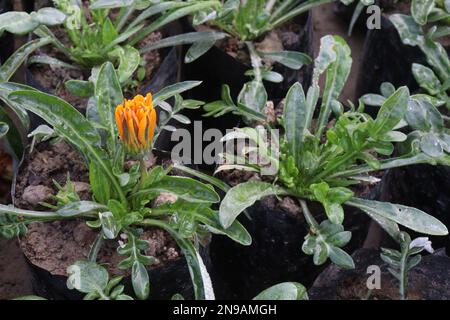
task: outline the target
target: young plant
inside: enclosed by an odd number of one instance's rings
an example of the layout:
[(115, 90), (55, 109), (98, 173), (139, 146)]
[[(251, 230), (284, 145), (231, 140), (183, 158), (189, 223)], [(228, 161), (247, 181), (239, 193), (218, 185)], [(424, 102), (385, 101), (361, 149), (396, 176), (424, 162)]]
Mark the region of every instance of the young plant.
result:
[[(142, 54), (152, 49), (144, 47), (139, 50), (136, 45), (151, 33), (184, 16), (189, 15), (206, 8), (213, 8), (219, 5), (219, 1), (196, 1), (192, 2), (178, 1), (142, 1), (138, 0), (122, 1), (101, 0), (84, 3), (79, 0), (53, 0), (54, 7), (43, 8), (31, 13), (11, 11), (0, 15), (0, 34), (6, 31), (15, 34), (26, 34), (32, 32), (41, 39), (48, 39), (52, 46), (65, 55), (71, 63), (67, 63), (46, 55), (35, 55), (27, 62), (55, 65), (62, 67), (89, 70), (94, 67), (98, 67), (108, 60), (116, 66), (119, 79), (122, 85), (129, 84), (136, 71), (140, 68), (145, 73), (143, 66)], [(184, 35), (188, 44), (212, 38), (220, 38), (225, 35), (212, 32), (203, 32), (192, 39), (192, 34)], [(56, 37), (49, 27), (61, 26), (70, 42), (65, 43)], [(80, 92), (81, 83), (72, 83), (68, 89), (75, 87)], [(138, 81), (144, 79), (142, 72), (139, 72)], [(158, 43), (153, 43), (153, 49), (158, 49)], [(149, 24), (148, 19), (157, 17), (154, 21)], [(121, 8), (115, 11), (111, 8)]]
[(399, 282), (399, 294), (401, 299), (403, 300), (407, 298), (408, 273), (416, 266), (420, 263), (422, 257), (419, 253), (425, 250), (431, 253), (435, 252), (431, 246), (431, 241), (429, 241), (427, 237), (421, 237), (417, 238), (412, 241), (409, 235), (405, 232), (401, 232), (399, 237), (400, 243), (400, 251), (392, 249), (381, 248), (381, 259), (390, 266), (388, 270)]
[[(67, 102), (56, 97), (30, 88), (25, 89), (12, 83), (0, 84), (2, 98), (10, 105), (23, 108), (40, 116), (53, 128), (55, 134), (77, 148), (87, 161), (92, 197), (92, 201), (79, 201), (76, 194), (69, 195), (71, 186), (57, 193), (56, 209), (50, 212), (30, 211), (4, 205), (0, 206), (0, 232), (9, 236), (17, 236), (25, 232), (27, 224), (37, 221), (48, 221), (84, 218), (89, 226), (98, 230), (98, 235), (87, 261), (76, 262), (69, 270), (68, 286), (87, 294), (86, 298), (116, 299), (125, 298), (117, 278), (109, 280), (103, 269), (95, 264), (97, 254), (102, 245), (104, 239), (115, 239), (123, 233), (127, 241), (118, 248), (118, 253), (124, 257), (118, 268), (131, 270), (132, 282), (135, 294), (140, 299), (145, 299), (149, 296), (150, 281), (146, 267), (154, 262), (154, 258), (143, 254), (149, 243), (139, 238), (142, 229), (149, 227), (161, 228), (172, 236), (185, 256), (194, 286), (196, 299), (208, 299), (213, 297), (212, 287), (197, 246), (207, 232), (223, 234), (245, 245), (250, 244), (251, 239), (244, 227), (237, 222), (225, 230), (219, 223), (218, 212), (210, 207), (220, 200), (213, 187), (188, 177), (170, 175), (171, 167), (156, 166), (146, 169), (144, 159), (151, 151), (156, 137), (162, 128), (158, 126), (154, 106), (159, 105), (171, 106), (165, 101), (174, 96), (177, 105), (166, 113), (172, 116), (185, 108), (199, 107), (201, 103), (182, 99), (179, 94), (201, 83), (192, 81), (182, 82), (166, 88), (153, 95), (137, 96), (130, 100), (124, 100), (117, 75), (112, 64), (107, 62), (100, 69), (95, 86), (95, 99), (91, 99), (86, 118)], [(173, 202), (166, 202), (153, 207), (149, 204), (163, 192), (172, 194), (175, 198)], [(127, 170), (124, 159), (139, 160)]]
[[(263, 84), (263, 80), (275, 83), (283, 82), (283, 76), (271, 69), (274, 62), (294, 70), (298, 70), (304, 65), (311, 63), (311, 59), (308, 55), (295, 51), (276, 51), (269, 52), (258, 51), (256, 44), (266, 33), (292, 20), (296, 17), (315, 7), (332, 2), (332, 0), (311, 0), (307, 1), (295, 0), (250, 0), (246, 1), (228, 0), (218, 9), (208, 9), (194, 14), (193, 25), (208, 24), (224, 32), (244, 43), (247, 49), (252, 68), (245, 73), (253, 79), (244, 85), (235, 104), (229, 96), (229, 89), (225, 84), (222, 90), (221, 100), (205, 105), (206, 116), (217, 117), (230, 112), (241, 115), (248, 124), (250, 120), (261, 120), (264, 116), (264, 110), (267, 100), (267, 93)], [(354, 0), (341, 0), (347, 5)], [(211, 41), (204, 46), (214, 46), (214, 41)]]
[[(419, 163), (441, 164), (448, 165), (450, 160), (448, 152), (435, 156), (427, 154), (417, 147), (419, 140), (413, 135), (408, 136), (397, 130), (405, 125), (404, 118), (408, 116), (408, 103), (410, 99), (408, 88), (402, 87), (390, 93), (383, 103), (375, 119), (364, 112), (364, 105), (361, 99), (358, 109), (350, 103), (350, 109), (346, 111), (338, 99), (349, 74), (352, 61), (349, 48), (343, 39), (337, 36), (326, 36), (321, 39), (320, 51), (315, 63), (312, 85), (305, 94), (300, 84), (296, 83), (290, 88), (284, 103), (284, 112), (280, 122), (284, 131), (278, 144), (276, 135), (271, 135), (270, 144), (275, 143), (275, 148), (269, 147), (269, 139), (262, 134), (262, 127), (237, 129), (223, 138), (224, 141), (242, 139), (248, 143), (235, 154), (225, 154), (225, 164), (217, 170), (231, 169), (248, 170), (267, 175), (267, 167), (273, 168), (270, 174), (273, 182), (251, 181), (238, 184), (229, 190), (221, 203), (219, 211), (220, 221), (224, 229), (233, 224), (240, 213), (257, 201), (267, 196), (290, 196), (298, 199), (309, 230), (302, 247), (304, 253), (312, 255), (315, 265), (323, 264), (327, 259), (344, 268), (353, 268), (353, 259), (342, 248), (351, 240), (351, 232), (345, 231), (342, 224), (345, 218), (344, 205), (355, 207), (366, 213), (386, 230), (395, 239), (399, 239), (399, 224), (418, 232), (435, 235), (447, 235), (447, 228), (440, 221), (420, 210), (402, 205), (358, 198), (350, 187), (364, 181), (372, 183), (378, 181), (370, 172)], [(308, 208), (308, 201), (321, 202), (328, 219), (319, 223)], [(325, 84), (317, 119), (312, 119), (320, 96), (319, 79), (320, 74), (325, 74)], [(410, 148), (398, 157), (392, 157), (395, 142), (405, 142)], [(334, 119), (329, 121), (333, 112)]]
[[(435, 106), (443, 106), (450, 111), (450, 61), (447, 52), (437, 40), (450, 34), (450, 6), (448, 1), (442, 1), (428, 0), (422, 1), (416, 0), (411, 3), (411, 16), (400, 14), (395, 14), (390, 17), (390, 21), (394, 24), (399, 34), (402, 41), (405, 45), (415, 46), (419, 47), (424, 54), (430, 67), (417, 63), (413, 63), (412, 68), (412, 72), (415, 79), (424, 92)], [(425, 26), (427, 29), (426, 33), (424, 30)]]

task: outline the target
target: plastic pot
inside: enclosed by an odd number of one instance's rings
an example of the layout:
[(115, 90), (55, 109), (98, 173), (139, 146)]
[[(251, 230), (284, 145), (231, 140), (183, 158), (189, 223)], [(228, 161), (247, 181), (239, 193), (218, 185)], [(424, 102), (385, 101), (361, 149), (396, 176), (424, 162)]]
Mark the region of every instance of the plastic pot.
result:
[[(402, 167), (391, 169), (387, 171), (384, 177), (380, 192), (382, 200), (405, 205), (417, 208), (433, 216), (450, 228), (450, 217), (448, 213), (450, 212), (450, 167), (446, 166), (435, 166), (422, 164), (412, 166)], [(435, 249), (445, 247), (448, 255), (450, 252), (450, 237), (448, 236), (429, 236)], [(407, 230), (413, 240), (415, 237), (424, 236), (410, 230)], [(390, 241), (389, 235), (384, 234), (384, 242)]]
[[(0, 64), (3, 64), (14, 51), (14, 37), (11, 33), (7, 32), (4, 32), (2, 36), (0, 36), (0, 48), (1, 46), (0, 55)], [(2, 14), (13, 10), (13, 1), (7, 0), (0, 0), (0, 14)]]
[[(240, 246), (227, 239), (213, 236), (210, 248), (213, 268), (213, 280), (219, 290), (216, 289), (216, 296), (220, 299), (250, 299), (266, 288), (281, 282), (290, 281), (299, 282), (306, 286), (310, 286), (316, 277), (326, 266), (329, 262), (321, 266), (314, 266), (312, 257), (303, 253), (301, 249), (305, 236), (308, 232), (308, 226), (301, 213), (295, 216), (280, 208), (271, 209), (263, 201), (259, 201), (247, 209), (250, 219), (242, 213), (238, 219), (246, 228), (252, 236), (252, 244), (248, 246)], [(367, 234), (370, 219), (363, 213), (351, 207), (345, 207), (344, 229), (352, 232), (352, 240), (344, 249), (351, 254), (356, 249), (361, 247)], [(325, 220), (325, 216), (320, 205), (313, 203), (309, 207), (319, 221)], [(375, 187), (371, 192), (370, 198), (374, 198), (378, 191)]]
[[(66, 285), (67, 278), (62, 270), (69, 264), (86, 256), (88, 250), (97, 234), (86, 226), (82, 220), (77, 221), (72, 220), (59, 222), (57, 227), (51, 222), (45, 222), (40, 226), (31, 230), (27, 237), (19, 240), (32, 276), (32, 283), (35, 294), (50, 299), (81, 299), (84, 295), (75, 290), (69, 290)], [(62, 144), (50, 147), (49, 142), (44, 142), (35, 147), (40, 153), (38, 161), (30, 162), (31, 156), (27, 155), (22, 163), (14, 182), (12, 192), (16, 205), (25, 209), (39, 209), (36, 205), (26, 205), (22, 198), (26, 186), (33, 186), (40, 185), (48, 187), (50, 181), (54, 179), (62, 183), (62, 176), (66, 176), (69, 171), (72, 181), (87, 182), (87, 176), (79, 172), (87, 169), (79, 164), (85, 162), (73, 149), (66, 144)], [(189, 271), (184, 256), (180, 255), (179, 257), (167, 261), (163, 264), (149, 269), (150, 287), (150, 294), (149, 299), (170, 299), (174, 294), (179, 293), (186, 299), (194, 299), (193, 287)], [(117, 245), (114, 241), (109, 240), (104, 243), (105, 251), (100, 251), (98, 261), (114, 265), (118, 262), (114, 252)], [(52, 164), (50, 173), (44, 178), (36, 165), (38, 162), (47, 161), (41, 159), (46, 159)], [(209, 244), (199, 250), (207, 270), (211, 269), (209, 253)], [(167, 153), (156, 151), (157, 163), (162, 164), (169, 160)], [(122, 280), (128, 294), (134, 296), (129, 275)], [(89, 193), (83, 192), (78, 194), (83, 201), (90, 198)], [(160, 254), (175, 244), (165, 241), (159, 244), (171, 244), (165, 249), (160, 249)], [(65, 256), (50, 260), (49, 255), (53, 256), (55, 254), (64, 254)], [(40, 176), (35, 176), (27, 167), (39, 172)], [(43, 156), (43, 151), (48, 151), (53, 157)], [(62, 236), (48, 238), (59, 232)], [(59, 161), (56, 155), (59, 151)], [(68, 161), (70, 166), (65, 165)]]
[[(173, 295), (177, 293), (181, 294), (186, 299), (194, 299), (194, 293), (191, 279), (187, 265), (183, 256), (176, 260), (171, 261), (162, 266), (149, 270), (150, 288), (150, 294), (148, 299), (155, 300), (170, 300)], [(32, 279), (32, 287), (35, 294), (42, 297), (53, 300), (81, 300), (84, 295), (76, 290), (71, 290), (67, 288), (67, 276), (56, 275), (34, 264), (25, 255), (25, 260), (31, 273)], [(125, 292), (131, 296), (134, 297), (130, 276), (125, 276), (121, 283), (125, 286)], [(210, 269), (209, 256), (209, 248), (204, 248), (201, 254), (206, 267)]]

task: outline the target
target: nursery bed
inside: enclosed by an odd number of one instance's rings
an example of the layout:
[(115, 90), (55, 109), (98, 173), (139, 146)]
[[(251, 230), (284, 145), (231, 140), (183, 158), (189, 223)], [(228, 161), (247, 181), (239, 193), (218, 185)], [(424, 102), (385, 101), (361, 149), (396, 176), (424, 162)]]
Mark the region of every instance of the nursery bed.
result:
[[(352, 48), (353, 66), (351, 74), (343, 92), (344, 101), (355, 98), (352, 94), (356, 85), (356, 75), (360, 66), (360, 56), (363, 40), (363, 36), (357, 33), (351, 37), (347, 37), (347, 25), (338, 17), (333, 14), (333, 4), (328, 4), (312, 10), (314, 35), (311, 48), (313, 51), (309, 53), (314, 56), (318, 51), (320, 37), (331, 32), (343, 36), (349, 43)], [(12, 270), (16, 264), (18, 268), (22, 268), (25, 272), (20, 274), (15, 281), (14, 286), (21, 289), (17, 291), (22, 294), (30, 293), (31, 287), (31, 277), (27, 270), (21, 251), (17, 245), (13, 245), (8, 241), (9, 249), (18, 257), (15, 264), (11, 265)], [(172, 82), (179, 76), (176, 74), (170, 74), (169, 69), (162, 70), (160, 68), (154, 78), (154, 82), (151, 89), (161, 89), (166, 81), (165, 78), (170, 78)], [(224, 286), (223, 279), (220, 279), (220, 275), (213, 273), (211, 275), (215, 281), (217, 286)], [(285, 211), (281, 210), (280, 218), (287, 215), (288, 220), (298, 221), (293, 216)], [(11, 283), (10, 277), (0, 271), (0, 283), (5, 282), (6, 278)], [(234, 296), (229, 292), (230, 288), (224, 288), (224, 294), (229, 298)], [(167, 63), (177, 63), (174, 50), (172, 51), (173, 58)], [(61, 174), (59, 178), (60, 182), (64, 183), (66, 178), (65, 174)], [(321, 271), (313, 265), (311, 260), (311, 269), (317, 272)], [(266, 287), (271, 283), (261, 283), (260, 288)], [(228, 121), (222, 118), (218, 121), (223, 123)], [(15, 296), (12, 294), (3, 296), (6, 298)], [(298, 250), (300, 250), (301, 242), (298, 242)], [(163, 149), (168, 147), (164, 142)], [(312, 260), (307, 255), (307, 259)], [(296, 224), (291, 227), (295, 228)], [(2, 262), (0, 259), (0, 267)]]

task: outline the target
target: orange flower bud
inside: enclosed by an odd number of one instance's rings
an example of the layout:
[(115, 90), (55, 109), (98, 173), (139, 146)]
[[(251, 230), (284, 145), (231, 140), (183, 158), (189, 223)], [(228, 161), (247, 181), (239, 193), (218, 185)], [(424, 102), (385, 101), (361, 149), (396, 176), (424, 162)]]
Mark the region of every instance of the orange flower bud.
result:
[(124, 103), (117, 106), (115, 112), (115, 117), (121, 139), (130, 153), (135, 154), (147, 151), (150, 148), (156, 125), (156, 112), (153, 106), (151, 93), (147, 93), (145, 98), (141, 95), (137, 95), (131, 100), (125, 100)]

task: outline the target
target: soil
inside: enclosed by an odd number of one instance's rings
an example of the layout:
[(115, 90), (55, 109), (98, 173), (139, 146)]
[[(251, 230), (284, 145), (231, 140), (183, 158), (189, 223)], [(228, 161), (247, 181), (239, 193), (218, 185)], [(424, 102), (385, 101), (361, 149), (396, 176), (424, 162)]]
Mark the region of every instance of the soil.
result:
[[(330, 265), (326, 270), (321, 273), (308, 293), (311, 300), (360, 300), (364, 299), (377, 300), (399, 300), (398, 285), (398, 281), (387, 271), (388, 265), (381, 260), (379, 250), (369, 249), (359, 249), (352, 256), (355, 263), (355, 269), (351, 270), (347, 270), (341, 269), (334, 265)], [(450, 299), (450, 275), (448, 271), (450, 264), (450, 258), (441, 252), (437, 252), (432, 255), (423, 256), (421, 262), (409, 272), (407, 292), (407, 298), (411, 300), (435, 300)], [(368, 266), (380, 266), (381, 274), (380, 289), (373, 289), (371, 292), (367, 287), (367, 282), (372, 273), (368, 273)]]
[[(15, 199), (15, 205), (23, 209), (36, 210), (42, 210), (46, 209), (39, 203), (45, 202), (54, 203), (50, 195), (54, 195), (59, 191), (54, 182), (64, 186), (69, 175), (81, 200), (91, 200), (88, 182), (88, 173), (84, 162), (78, 152), (65, 142), (60, 142), (56, 144), (46, 143), (39, 144), (31, 154), (27, 156), (17, 179)], [(67, 267), (77, 260), (86, 258), (98, 232), (88, 227), (82, 219), (72, 221), (60, 221), (45, 223), (33, 223), (29, 225), (29, 230), (20, 242), (23, 252), (32, 263), (57, 275), (65, 275)], [(149, 241), (150, 246), (145, 254), (153, 256), (159, 261), (151, 267), (161, 266), (168, 261), (176, 259), (180, 256), (179, 250), (175, 242), (165, 231), (154, 228), (149, 228), (144, 231), (141, 238)], [(108, 240), (104, 244), (98, 255), (98, 261), (105, 264), (112, 275), (126, 275), (126, 271), (117, 269), (117, 264), (124, 258), (116, 253), (119, 242)], [(149, 167), (157, 161), (156, 160), (148, 162)]]
[[(300, 33), (302, 29), (302, 26), (293, 22), (289, 22), (267, 33), (261, 41), (256, 42), (255, 46), (258, 51), (267, 52), (271, 52), (287, 50), (298, 42)], [(250, 64), (250, 59), (245, 43), (235, 38), (230, 37), (216, 43), (218, 47), (231, 56), (248, 65)], [(273, 63), (269, 60), (265, 60), (264, 63), (269, 66)]]

